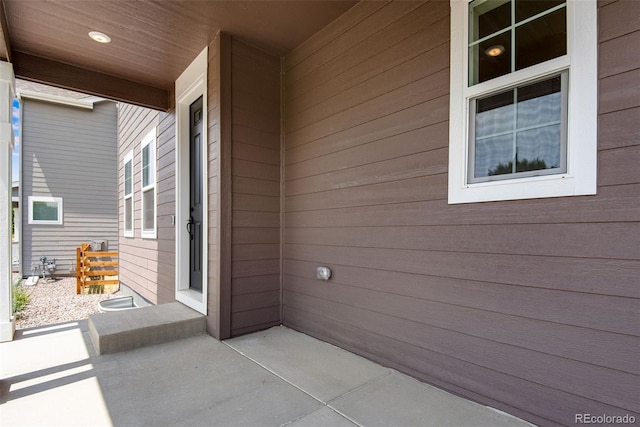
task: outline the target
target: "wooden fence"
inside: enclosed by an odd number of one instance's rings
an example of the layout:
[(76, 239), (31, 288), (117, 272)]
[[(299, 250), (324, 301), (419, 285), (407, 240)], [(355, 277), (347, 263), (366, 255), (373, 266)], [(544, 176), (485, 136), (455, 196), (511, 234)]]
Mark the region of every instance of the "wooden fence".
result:
[(76, 251), (77, 256), (76, 263), (76, 290), (77, 294), (86, 293), (103, 293), (106, 286), (119, 285), (118, 274), (118, 252), (89, 251), (90, 244), (83, 243)]

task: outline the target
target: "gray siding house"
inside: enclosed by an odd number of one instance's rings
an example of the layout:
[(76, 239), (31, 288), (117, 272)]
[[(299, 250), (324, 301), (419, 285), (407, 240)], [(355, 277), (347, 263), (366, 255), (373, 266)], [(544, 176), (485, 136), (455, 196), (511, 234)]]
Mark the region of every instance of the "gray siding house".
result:
[(94, 240), (104, 240), (108, 242), (109, 250), (116, 251), (118, 246), (117, 231), (116, 154), (117, 106), (114, 102), (89, 98), (79, 99), (25, 90), (20, 92), (22, 113), (22, 240), (22, 275), (31, 275), (36, 267), (39, 275), (42, 270), (41, 256), (45, 256), (50, 261), (55, 258), (58, 275), (75, 275), (76, 249), (83, 242), (90, 243)]

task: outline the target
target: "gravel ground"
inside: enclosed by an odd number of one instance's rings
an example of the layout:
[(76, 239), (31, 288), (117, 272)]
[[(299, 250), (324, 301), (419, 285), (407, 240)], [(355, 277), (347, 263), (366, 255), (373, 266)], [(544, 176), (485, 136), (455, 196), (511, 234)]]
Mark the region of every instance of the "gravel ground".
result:
[(102, 300), (120, 296), (120, 292), (109, 294), (76, 295), (76, 279), (72, 277), (66, 277), (56, 281), (52, 281), (40, 279), (37, 285), (25, 288), (31, 292), (31, 301), (21, 313), (16, 321), (16, 329), (21, 329), (52, 324), (85, 319), (90, 315), (98, 312), (98, 302)]

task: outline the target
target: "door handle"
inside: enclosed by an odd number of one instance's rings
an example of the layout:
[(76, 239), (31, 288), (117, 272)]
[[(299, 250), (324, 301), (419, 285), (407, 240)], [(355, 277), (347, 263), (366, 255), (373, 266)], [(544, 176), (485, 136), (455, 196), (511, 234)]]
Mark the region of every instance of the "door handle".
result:
[(190, 217), (189, 221), (187, 222), (186, 227), (190, 237), (190, 241), (194, 239), (193, 230), (194, 221), (193, 217)]

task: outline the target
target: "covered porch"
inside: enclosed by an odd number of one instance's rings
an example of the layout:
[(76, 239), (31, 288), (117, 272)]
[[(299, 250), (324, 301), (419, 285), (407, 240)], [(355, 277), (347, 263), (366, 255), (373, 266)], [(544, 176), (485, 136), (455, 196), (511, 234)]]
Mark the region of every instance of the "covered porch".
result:
[[(167, 176), (167, 181), (158, 183), (157, 204), (166, 203), (164, 190), (170, 180), (171, 211), (162, 208), (155, 213), (158, 232), (153, 234), (158, 243), (151, 264), (165, 266), (172, 271), (156, 269), (157, 278), (144, 277), (146, 288), (168, 286), (171, 290), (153, 304), (178, 300), (208, 316), (210, 334), (218, 338), (228, 338), (231, 333), (229, 305), (231, 297), (230, 247), (227, 243), (231, 230), (231, 219), (224, 214), (231, 209), (223, 199), (231, 185), (230, 164), (224, 163), (231, 154), (231, 70), (231, 42), (249, 46), (253, 53), (263, 53), (279, 63), (279, 59), (356, 4), (356, 1), (252, 2), (86, 2), (46, 1), (23, 2), (5, 0), (0, 7), (0, 115), (1, 131), (0, 162), (2, 173), (0, 184), (0, 294), (0, 342), (11, 340), (15, 330), (11, 309), (11, 153), (13, 146), (11, 123), (11, 101), (15, 93), (15, 78), (81, 92), (149, 109), (162, 117), (158, 139), (158, 181)], [(187, 220), (188, 184), (183, 182), (190, 168), (188, 159), (181, 161), (179, 153), (187, 143), (180, 134), (188, 121), (183, 117), (190, 104), (175, 105), (179, 96), (193, 96), (192, 86), (198, 78), (198, 94), (204, 97), (205, 141), (201, 167), (207, 213), (205, 217), (203, 287), (196, 292), (190, 291), (183, 265), (189, 261), (181, 258), (189, 234), (183, 229)], [(277, 93), (273, 113), (279, 113), (279, 93)], [(188, 71), (198, 59), (200, 68), (194, 73)], [(182, 170), (174, 174), (176, 162)], [(132, 254), (122, 262), (138, 257)], [(114, 174), (123, 175), (122, 170), (114, 170)], [(160, 133), (168, 128), (167, 137)]]
[(465, 400), (348, 352), (285, 327), (278, 327), (226, 341), (218, 341), (205, 334), (186, 339), (120, 353), (98, 356), (90, 343), (86, 320), (18, 331), (14, 342), (0, 344), (2, 354), (0, 412), (3, 424), (15, 426), (40, 425), (90, 425), (94, 426), (127, 425), (170, 426), (174, 425), (257, 426), (424, 426), (526, 426), (530, 424), (502, 412)]
[[(294, 420), (335, 419), (362, 424), (413, 424), (425, 402), (403, 387), (376, 393), (370, 388), (396, 377), (394, 370), (362, 378), (326, 396), (306, 383), (306, 374), (316, 369), (297, 358), (315, 359), (308, 340), (273, 339), (274, 360), (284, 360), (296, 369), (281, 371), (234, 343), (257, 343), (284, 326), (336, 345), (452, 393), (541, 425), (570, 425), (583, 413), (638, 417), (638, 296), (640, 195), (640, 55), (640, 2), (624, 0), (499, 0), (214, 2), (178, 1), (1, 1), (0, 86), (0, 340), (12, 340), (9, 274), (9, 175), (5, 171), (11, 144), (9, 112), (13, 76), (128, 102), (120, 111), (118, 166), (120, 279), (153, 305), (183, 304), (205, 316), (208, 336), (109, 356), (64, 360), (53, 366), (31, 366), (10, 374), (20, 403), (37, 397), (19, 389), (33, 376), (56, 374), (60, 365), (102, 376), (120, 369), (127, 375), (102, 387), (99, 400), (115, 424), (126, 424), (119, 410), (135, 418), (160, 402), (178, 401), (197, 415), (181, 413), (195, 425), (216, 410), (250, 424), (256, 410), (279, 425)], [(519, 91), (536, 86), (532, 100), (552, 96), (554, 108), (554, 133), (532, 132), (532, 158), (548, 156), (546, 146), (554, 147), (548, 163), (528, 162), (518, 172), (517, 133), (535, 129), (511, 127), (500, 144), (473, 138), (474, 103), (507, 93), (510, 115), (495, 114), (495, 126), (513, 126)], [(496, 58), (508, 73), (475, 84), (469, 73)], [(495, 13), (507, 26), (470, 43), (467, 34)], [(341, 384), (341, 362), (307, 378)], [(550, 57), (516, 70), (517, 55), (548, 50)], [(495, 37), (513, 38), (526, 25), (529, 36), (521, 47), (488, 43)], [(502, 170), (475, 164), (476, 154), (482, 152)], [(9, 346), (65, 332), (40, 331)], [(140, 398), (121, 401), (116, 390), (127, 387)], [(167, 375), (158, 379), (144, 374), (146, 364)], [(535, 6), (516, 21), (514, 11), (523, 5)], [(278, 412), (284, 401), (307, 409)], [(238, 374), (238, 382), (220, 377), (225, 369)], [(284, 397), (262, 409), (258, 403), (277, 396)], [(546, 117), (543, 107), (529, 115), (537, 120)], [(465, 409), (445, 405), (453, 418)], [(224, 397), (237, 386), (239, 400)], [(365, 417), (349, 405), (366, 405)], [(557, 34), (556, 45), (545, 42), (548, 34)], [(208, 398), (199, 399), (206, 379)], [(67, 332), (82, 335), (82, 330), (72, 325)], [(245, 379), (241, 366), (255, 374)], [(214, 386), (229, 380), (226, 391)], [(261, 357), (271, 352), (259, 344)]]

